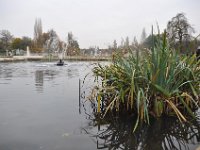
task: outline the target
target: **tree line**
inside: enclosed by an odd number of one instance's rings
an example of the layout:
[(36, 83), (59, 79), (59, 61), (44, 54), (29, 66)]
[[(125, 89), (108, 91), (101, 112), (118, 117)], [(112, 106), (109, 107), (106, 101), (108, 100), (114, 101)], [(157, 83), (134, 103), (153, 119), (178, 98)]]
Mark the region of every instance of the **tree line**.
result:
[(40, 18), (35, 19), (34, 30), (34, 36), (32, 40), (31, 38), (25, 36), (21, 38), (17, 37), (15, 37), (7, 30), (0, 30), (0, 53), (5, 53), (5, 51), (9, 51), (19, 49), (26, 50), (26, 47), (29, 46), (31, 51), (37, 53), (60, 53), (64, 51), (67, 55), (79, 55), (80, 51), (79, 45), (72, 32), (68, 32), (67, 36), (67, 40), (66, 42), (61, 40), (55, 30), (51, 29), (47, 32), (43, 32), (42, 26), (42, 22)]
[[(168, 22), (166, 28), (168, 43), (170, 47), (171, 48), (184, 54), (191, 54), (196, 52), (198, 46), (200, 46), (200, 34), (196, 35), (198, 36), (192, 36), (195, 32), (195, 30), (189, 22), (184, 13), (179, 13), (169, 21)], [(119, 53), (125, 53), (129, 51), (130, 49), (134, 50), (139, 48), (142, 49), (150, 49), (161, 40), (162, 40), (160, 35), (164, 33), (160, 33), (159, 26), (160, 25), (157, 25), (157, 29), (153, 29), (153, 26), (152, 29), (152, 33), (148, 35), (147, 34), (145, 30), (145, 28), (143, 28), (140, 42), (137, 41), (136, 37), (134, 37), (133, 41), (129, 43), (129, 37), (127, 36), (124, 41), (124, 38), (121, 39), (121, 43), (118, 47), (116, 40), (114, 40), (112, 45), (108, 46), (110, 50), (115, 51)], [(156, 35), (155, 30), (158, 30)]]
[[(36, 18), (34, 26), (34, 39), (25, 36), (21, 38), (15, 37), (7, 30), (0, 30), (0, 54), (7, 50), (8, 51), (14, 49), (21, 49), (25, 50), (28, 45), (32, 52), (42, 53), (46, 52), (47, 53), (58, 53), (65, 52), (66, 55), (77, 55), (81, 54), (78, 42), (75, 38), (72, 32), (68, 32), (67, 37), (67, 41), (61, 41), (55, 30), (51, 29), (47, 32), (43, 32), (42, 26), (42, 22), (40, 18)], [(188, 21), (184, 13), (179, 13), (168, 22), (166, 27), (168, 42), (171, 48), (172, 48), (186, 54), (194, 53), (197, 48), (200, 44), (200, 35), (194, 37), (195, 30)], [(157, 26), (158, 33), (156, 34), (153, 32), (149, 35), (146, 34), (145, 28), (143, 29), (140, 42), (137, 41), (136, 36), (131, 43), (128, 36), (124, 40), (124, 38), (121, 39), (121, 43), (119, 45), (115, 39), (112, 44), (108, 46), (107, 51), (111, 54), (115, 52), (125, 54), (131, 49), (135, 49), (139, 47), (148, 49), (152, 48), (157, 41), (161, 40), (159, 35), (164, 33), (160, 33), (159, 28)], [(152, 43), (152, 39), (154, 40)]]

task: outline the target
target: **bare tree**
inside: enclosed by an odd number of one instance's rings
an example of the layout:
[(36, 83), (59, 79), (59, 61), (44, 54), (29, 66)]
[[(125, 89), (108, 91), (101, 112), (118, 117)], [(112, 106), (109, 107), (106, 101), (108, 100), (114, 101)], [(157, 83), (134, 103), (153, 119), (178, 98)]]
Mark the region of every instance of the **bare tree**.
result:
[(188, 19), (186, 18), (184, 13), (179, 13), (169, 21), (167, 25), (167, 30), (168, 36), (171, 46), (176, 47), (176, 46), (178, 42), (178, 46), (179, 50), (182, 50), (183, 48), (183, 43), (184, 39), (186, 41), (191, 38), (191, 34), (195, 32), (193, 27), (189, 24)]
[(61, 43), (57, 34), (52, 28), (47, 34), (48, 34), (48, 39), (47, 39), (45, 44), (45, 48), (48, 52), (49, 54), (58, 53), (60, 52), (61, 48), (60, 43)]
[(8, 50), (11, 48), (11, 43), (13, 38), (13, 34), (12, 36), (11, 33), (7, 30), (1, 30), (0, 33), (0, 41), (2, 45), (1, 47), (3, 48), (1, 49)]
[(79, 45), (77, 39), (76, 41), (72, 33), (73, 32), (69, 32), (67, 38), (67, 55), (76, 55), (80, 54), (80, 50)]

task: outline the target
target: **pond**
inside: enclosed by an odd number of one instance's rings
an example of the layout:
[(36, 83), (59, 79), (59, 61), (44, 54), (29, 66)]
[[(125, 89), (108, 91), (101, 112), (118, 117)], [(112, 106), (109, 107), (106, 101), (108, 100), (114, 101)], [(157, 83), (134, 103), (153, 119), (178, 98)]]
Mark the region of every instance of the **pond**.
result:
[[(148, 126), (143, 126), (135, 134), (131, 134), (132, 120), (120, 120), (118, 119), (106, 121), (99, 127), (98, 122), (93, 113), (94, 109), (93, 104), (85, 101), (83, 95), (91, 90), (90, 86), (92, 79), (91, 70), (95, 64), (94, 62), (66, 62), (66, 66), (55, 66), (56, 62), (47, 63), (45, 62), (11, 62), (9, 63), (0, 63), (0, 149), (4, 150), (76, 150), (112, 149), (152, 149), (156, 150), (163, 149), (196, 149), (200, 144), (200, 134), (199, 124), (198, 120), (194, 125), (190, 126), (185, 124), (180, 126), (176, 121), (171, 119), (155, 120)], [(91, 79), (83, 84), (84, 79), (87, 74), (87, 79)], [(79, 81), (81, 81), (81, 88), (79, 88)], [(79, 97), (80, 93), (82, 98)]]

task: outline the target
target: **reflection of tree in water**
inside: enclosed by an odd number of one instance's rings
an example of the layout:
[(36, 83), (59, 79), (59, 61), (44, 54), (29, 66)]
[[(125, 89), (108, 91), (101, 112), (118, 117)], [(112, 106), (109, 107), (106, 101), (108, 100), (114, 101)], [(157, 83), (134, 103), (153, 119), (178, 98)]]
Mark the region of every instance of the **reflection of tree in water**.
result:
[(127, 118), (124, 116), (116, 117), (112, 116), (108, 116), (102, 120), (97, 118), (99, 118), (96, 114), (95, 104), (92, 104), (92, 110), (95, 110), (92, 114), (85, 113), (90, 117), (86, 117), (91, 120), (86, 128), (83, 129), (89, 134), (96, 138), (97, 149), (134, 149), (157, 150), (190, 150), (189, 144), (193, 145), (197, 145), (200, 141), (200, 122), (197, 121), (192, 123), (188, 123), (180, 124), (179, 120), (172, 118), (163, 118), (151, 120), (150, 125), (140, 125), (133, 134), (134, 122), (134, 118), (132, 117)]
[(36, 70), (35, 75), (35, 85), (38, 92), (42, 92), (43, 90), (44, 83), (44, 79), (53, 80), (58, 73), (56, 71), (52, 70)]
[(38, 92), (42, 92), (43, 91), (43, 87), (44, 77), (43, 70), (36, 70), (35, 75), (35, 85)]
[(46, 70), (42, 71), (44, 72), (44, 78), (48, 79), (49, 80), (53, 80), (55, 77), (59, 72), (58, 72), (54, 70)]

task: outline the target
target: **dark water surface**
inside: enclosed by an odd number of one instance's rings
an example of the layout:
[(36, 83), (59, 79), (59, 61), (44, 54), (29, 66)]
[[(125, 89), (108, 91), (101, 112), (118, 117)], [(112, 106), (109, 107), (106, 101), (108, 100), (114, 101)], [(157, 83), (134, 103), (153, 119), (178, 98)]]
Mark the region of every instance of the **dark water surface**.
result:
[[(84, 106), (85, 102), (81, 102), (81, 109), (79, 102), (79, 79), (83, 80), (86, 74), (90, 73), (93, 66), (94, 66), (92, 62), (67, 62), (67, 65), (63, 66), (54, 66), (55, 63), (35, 62), (19, 62), (15, 63), (0, 63), (0, 150), (94, 150), (98, 148), (107, 149), (150, 149), (154, 150), (165, 149), (196, 149), (199, 145), (200, 139), (199, 130), (199, 121), (193, 126), (186, 126), (188, 125), (179, 126), (178, 122), (169, 120), (161, 120), (152, 122), (150, 126), (141, 128), (135, 135), (131, 134), (131, 121), (127, 123), (122, 120), (115, 121), (101, 126), (100, 130), (98, 132), (97, 121), (92, 116), (92, 107), (88, 106)], [(86, 88), (84, 86), (84, 90), (91, 90)]]
[(64, 66), (55, 66), (54, 63), (30, 62), (22, 62), (18, 63), (0, 63), (0, 150), (57, 150), (76, 149), (85, 150), (96, 149), (96, 146), (89, 136), (82, 132), (82, 128), (87, 125), (87, 121), (83, 116), (79, 114), (79, 78), (83, 78), (90, 70), (92, 63), (77, 62), (79, 63), (71, 62)]

